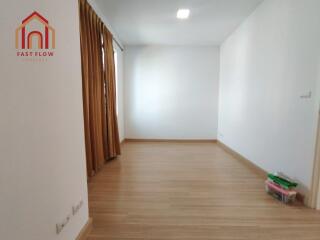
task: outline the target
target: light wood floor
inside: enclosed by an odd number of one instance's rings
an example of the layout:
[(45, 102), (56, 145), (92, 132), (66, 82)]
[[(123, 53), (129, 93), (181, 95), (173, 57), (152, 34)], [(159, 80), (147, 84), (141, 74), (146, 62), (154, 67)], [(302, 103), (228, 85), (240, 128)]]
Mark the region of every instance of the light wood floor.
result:
[(129, 240), (174, 240), (202, 240), (206, 239), (225, 240), (268, 240), (272, 239), (283, 240), (320, 240), (320, 213), (300, 206), (286, 206), (267, 195), (264, 190), (264, 179), (242, 163), (235, 159), (216, 144), (210, 143), (138, 143), (130, 142), (124, 144), (122, 157), (107, 164), (104, 168), (89, 184), (89, 196), (90, 214), (94, 222), (93, 230), (88, 240), (114, 239)]

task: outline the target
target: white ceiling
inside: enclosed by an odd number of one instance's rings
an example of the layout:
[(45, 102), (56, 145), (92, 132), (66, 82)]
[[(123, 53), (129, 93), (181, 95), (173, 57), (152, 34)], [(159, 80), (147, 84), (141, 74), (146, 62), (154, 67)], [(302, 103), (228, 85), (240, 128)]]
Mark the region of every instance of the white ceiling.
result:
[[(142, 45), (146, 44), (167, 45), (220, 45), (228, 36), (245, 18), (251, 14), (254, 10), (263, 0), (95, 0), (96, 5), (103, 14), (118, 36), (124, 45)], [(191, 12), (189, 20), (180, 20), (176, 19), (176, 13), (179, 8), (189, 8)]]

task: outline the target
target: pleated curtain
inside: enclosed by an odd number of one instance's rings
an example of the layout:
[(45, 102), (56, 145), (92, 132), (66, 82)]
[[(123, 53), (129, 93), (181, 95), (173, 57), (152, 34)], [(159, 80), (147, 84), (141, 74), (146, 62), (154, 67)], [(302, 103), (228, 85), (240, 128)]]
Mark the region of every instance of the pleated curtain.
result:
[(107, 152), (108, 157), (112, 157), (117, 156), (120, 152), (120, 144), (118, 126), (116, 104), (116, 83), (115, 64), (113, 48), (113, 36), (105, 26), (103, 26), (103, 37), (104, 57), (105, 67), (104, 78), (106, 82), (105, 87), (106, 85), (106, 95), (107, 103), (106, 101), (107, 111), (107, 141), (108, 145)]
[(120, 154), (120, 146), (116, 108), (116, 99), (115, 68), (113, 46), (113, 37), (101, 20), (86, 0), (79, 0), (80, 30), (81, 51), (82, 71), (83, 99), (85, 139), (87, 167), (87, 172), (89, 177), (95, 175), (101, 168), (107, 160), (114, 158)]

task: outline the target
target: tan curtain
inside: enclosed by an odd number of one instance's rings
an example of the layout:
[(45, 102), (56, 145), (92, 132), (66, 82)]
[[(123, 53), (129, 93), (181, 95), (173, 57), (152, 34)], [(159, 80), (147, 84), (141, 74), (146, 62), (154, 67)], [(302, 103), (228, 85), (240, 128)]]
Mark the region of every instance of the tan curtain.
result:
[(115, 157), (120, 154), (120, 145), (118, 128), (116, 106), (116, 92), (115, 67), (113, 45), (113, 39), (112, 35), (104, 25), (103, 28), (103, 40), (104, 52), (105, 72), (104, 77), (106, 85), (106, 98), (107, 112), (106, 117), (107, 117), (106, 121), (107, 125), (107, 157), (111, 158)]
[[(82, 69), (83, 98), (84, 114), (85, 142), (86, 146), (87, 172), (89, 177), (93, 176), (103, 165), (105, 161), (120, 154), (120, 148), (115, 153), (113, 145), (119, 145), (119, 136), (115, 134), (118, 133), (117, 123), (109, 123), (109, 118), (117, 121), (116, 117), (108, 115), (113, 113), (106, 109), (110, 104), (114, 104), (115, 95), (108, 96), (109, 78), (105, 78), (109, 69), (114, 69), (114, 63), (110, 60), (103, 62), (103, 38), (105, 26), (86, 0), (79, 0), (80, 28), (81, 51)], [(116, 133), (109, 138), (109, 132)], [(110, 85), (115, 84), (113, 79)], [(114, 126), (110, 130), (109, 129), (110, 126)]]

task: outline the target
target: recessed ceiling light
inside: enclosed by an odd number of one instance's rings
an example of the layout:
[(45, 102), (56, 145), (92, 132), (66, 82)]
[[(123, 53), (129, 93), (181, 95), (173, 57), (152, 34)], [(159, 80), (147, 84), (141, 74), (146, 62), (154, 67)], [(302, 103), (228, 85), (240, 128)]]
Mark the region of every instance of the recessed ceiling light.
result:
[(177, 18), (180, 19), (188, 19), (190, 14), (190, 10), (188, 9), (179, 9), (177, 12)]

